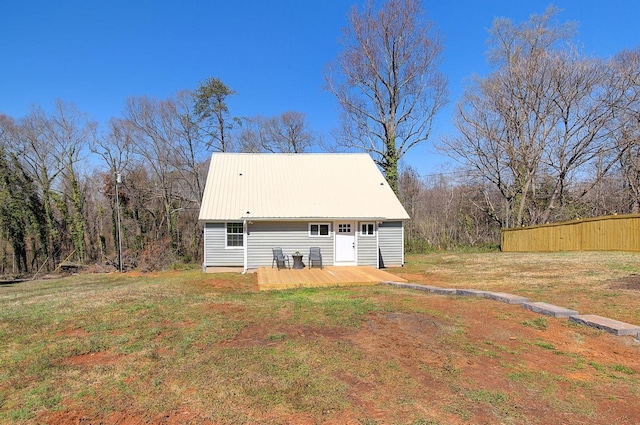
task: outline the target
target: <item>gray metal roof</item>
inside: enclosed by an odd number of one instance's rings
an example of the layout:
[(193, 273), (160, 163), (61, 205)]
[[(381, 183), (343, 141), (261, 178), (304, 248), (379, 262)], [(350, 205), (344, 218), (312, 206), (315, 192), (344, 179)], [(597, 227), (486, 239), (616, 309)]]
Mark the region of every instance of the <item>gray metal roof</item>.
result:
[(378, 168), (368, 154), (275, 154), (215, 153), (212, 157), (199, 216), (199, 220), (206, 221), (257, 220), (338, 219), (404, 220), (410, 218)]

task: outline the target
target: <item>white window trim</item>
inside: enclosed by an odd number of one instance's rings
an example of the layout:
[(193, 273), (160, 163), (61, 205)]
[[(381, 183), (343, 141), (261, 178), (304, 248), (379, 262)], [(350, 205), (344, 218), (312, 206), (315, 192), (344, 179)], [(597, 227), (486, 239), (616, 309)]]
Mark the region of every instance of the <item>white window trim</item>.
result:
[[(339, 233), (353, 234), (352, 229), (354, 225), (353, 223), (349, 222), (347, 223), (338, 223), (336, 226), (336, 232)], [(348, 231), (342, 232), (340, 231), (341, 229), (342, 226), (342, 229), (347, 230), (348, 228)]]
[[(244, 235), (245, 233), (244, 227), (244, 223), (242, 222), (225, 222), (225, 227), (224, 225), (225, 232), (224, 237), (225, 249), (238, 249), (236, 250), (244, 249), (246, 242)], [(243, 237), (243, 245), (241, 246), (229, 246), (228, 243), (228, 235), (231, 233), (228, 233), (228, 224), (236, 224), (241, 225), (243, 230), (242, 233), (232, 233), (230, 234), (238, 235), (242, 235)]]
[[(360, 222), (359, 225), (359, 232), (360, 236), (365, 237), (375, 237), (377, 233), (376, 224), (375, 222)], [(372, 225), (373, 227), (373, 233), (371, 234), (366, 233), (362, 232), (362, 226), (364, 225)]]
[[(312, 238), (327, 238), (331, 237), (331, 223), (327, 222), (312, 222), (308, 223), (308, 236)], [(323, 226), (321, 225), (325, 225), (329, 228), (328, 229), (327, 235), (321, 235), (320, 232), (320, 226)], [(316, 235), (312, 235), (311, 232), (311, 226), (314, 225), (318, 225), (318, 234)]]

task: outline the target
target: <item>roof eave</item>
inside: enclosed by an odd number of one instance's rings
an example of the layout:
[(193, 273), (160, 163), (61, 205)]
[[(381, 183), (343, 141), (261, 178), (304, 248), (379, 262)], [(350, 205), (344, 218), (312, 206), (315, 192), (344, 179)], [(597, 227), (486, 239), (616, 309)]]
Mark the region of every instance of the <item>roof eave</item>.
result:
[(209, 219), (200, 217), (199, 222), (218, 222), (241, 221), (247, 220), (248, 221), (337, 221), (341, 220), (362, 221), (405, 221), (410, 220), (410, 217), (386, 217), (374, 216), (376, 217), (369, 216), (347, 217), (343, 216), (339, 217), (264, 217), (257, 217), (241, 216), (243, 217), (231, 218), (213, 218)]

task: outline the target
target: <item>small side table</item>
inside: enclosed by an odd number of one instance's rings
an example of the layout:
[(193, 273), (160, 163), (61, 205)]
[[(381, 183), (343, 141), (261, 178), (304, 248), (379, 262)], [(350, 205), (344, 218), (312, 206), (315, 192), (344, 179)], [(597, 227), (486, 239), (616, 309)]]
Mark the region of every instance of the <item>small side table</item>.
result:
[(303, 255), (292, 255), (293, 260), (293, 264), (292, 268), (295, 269), (303, 269), (304, 267), (304, 265), (302, 261)]

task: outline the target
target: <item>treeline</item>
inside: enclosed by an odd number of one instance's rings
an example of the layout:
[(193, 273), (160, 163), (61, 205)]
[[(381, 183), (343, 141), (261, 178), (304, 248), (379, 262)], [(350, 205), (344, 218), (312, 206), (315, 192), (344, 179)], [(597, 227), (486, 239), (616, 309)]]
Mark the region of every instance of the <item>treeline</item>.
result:
[[(231, 151), (260, 152), (307, 152), (317, 139), (309, 129), (303, 113), (289, 112), (273, 117), (236, 118), (230, 115), (225, 101), (235, 93), (218, 79), (210, 78), (193, 91), (185, 91), (166, 99), (136, 97), (128, 98), (121, 117), (112, 119), (100, 132), (97, 124), (71, 104), (59, 100), (49, 112), (35, 106), (25, 117), (15, 118), (0, 114), (0, 273), (22, 274), (52, 271), (63, 261), (84, 264), (97, 264), (111, 271), (120, 268), (119, 247), (122, 246), (122, 267), (153, 270), (177, 263), (200, 263), (202, 248), (202, 230), (197, 221), (211, 153)], [(118, 227), (118, 202), (120, 215)]]
[[(410, 168), (397, 173), (399, 163), (410, 148), (428, 139), (434, 115), (443, 105), (446, 86), (437, 68), (440, 47), (426, 55), (414, 53), (431, 32), (403, 30), (421, 28), (413, 22), (422, 9), (416, 0), (384, 2), (382, 14), (352, 12), (353, 44), (339, 59), (340, 73), (331, 88), (343, 110), (343, 128), (333, 147), (368, 151), (392, 182), (412, 219), (406, 226), (406, 244), (409, 251), (475, 246), (497, 247), (500, 229), (618, 213), (640, 212), (640, 49), (622, 52), (607, 60), (584, 55), (572, 41), (575, 25), (557, 23), (554, 7), (518, 25), (507, 19), (496, 19), (490, 31), (488, 57), (491, 73), (471, 80), (457, 106), (451, 133), (441, 141), (440, 148), (461, 164), (459, 169), (440, 175), (420, 176)], [(59, 100), (49, 112), (37, 106), (22, 118), (0, 115), (0, 273), (34, 273), (54, 270), (63, 260), (119, 268), (118, 247), (122, 246), (124, 268), (157, 269), (176, 263), (200, 263), (203, 233), (197, 221), (210, 155), (214, 152), (307, 152), (321, 141), (308, 127), (304, 113), (288, 112), (272, 117), (239, 117), (231, 115), (226, 100), (236, 93), (217, 78), (210, 78), (194, 90), (181, 92), (164, 100), (137, 96), (128, 99), (120, 117), (111, 119), (103, 129), (72, 105)], [(359, 37), (359, 33), (380, 25), (398, 30), (375, 32), (384, 38)], [(358, 45), (378, 41), (382, 61)], [(404, 49), (385, 49), (403, 42)], [(360, 25), (363, 19), (372, 25)]]
[[(509, 210), (501, 192), (484, 182), (476, 180), (474, 176), (462, 170), (424, 176), (419, 176), (415, 170), (408, 168), (401, 172), (399, 183), (401, 200), (412, 219), (405, 224), (405, 247), (407, 251), (421, 253), (435, 250), (464, 249), (471, 247), (475, 249), (500, 249), (500, 229), (504, 227), (495, 214), (487, 213), (488, 205), (502, 205), (506, 208), (498, 217), (509, 217)], [(555, 212), (554, 222), (617, 214), (638, 213), (634, 188), (628, 181), (628, 172), (619, 165), (595, 185), (588, 179), (567, 188), (561, 209)]]
[(456, 132), (445, 139), (442, 147), (450, 156), (460, 162), (468, 178), (465, 185), (476, 188), (477, 198), (474, 202), (501, 227), (517, 227), (607, 214), (640, 211), (640, 49), (624, 51), (608, 59), (589, 57), (572, 41), (576, 26), (572, 23), (560, 24), (556, 23), (557, 9), (549, 8), (544, 14), (532, 16), (530, 20), (518, 25), (507, 19), (496, 19), (490, 31), (488, 58), (492, 71), (485, 77), (477, 77), (469, 84), (458, 106), (454, 122)]
[(507, 19), (496, 19), (491, 27), (487, 58), (492, 70), (486, 77), (474, 76), (457, 105), (452, 133), (443, 139), (440, 148), (461, 166), (456, 172), (422, 178), (409, 168), (401, 177), (401, 197), (412, 218), (407, 227), (407, 246), (409, 250), (442, 249), (471, 245), (498, 246), (500, 229), (563, 221), (604, 215), (640, 212), (640, 47), (605, 59), (585, 55), (572, 39), (575, 33), (575, 23), (557, 23), (558, 10), (550, 6), (543, 15), (533, 15), (527, 22), (515, 23)]

